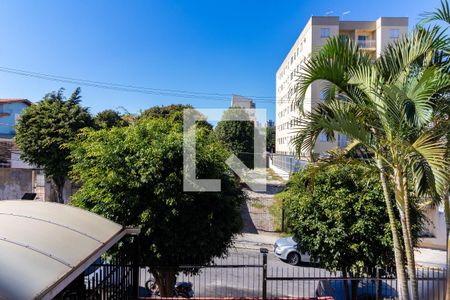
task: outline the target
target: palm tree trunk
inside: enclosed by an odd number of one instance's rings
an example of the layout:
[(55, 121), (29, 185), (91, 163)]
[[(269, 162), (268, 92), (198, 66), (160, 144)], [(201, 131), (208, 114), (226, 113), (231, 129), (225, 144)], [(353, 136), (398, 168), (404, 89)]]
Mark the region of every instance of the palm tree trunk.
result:
[(412, 295), (412, 300), (419, 300), (418, 293), (418, 285), (416, 273), (414, 254), (414, 250), (412, 240), (411, 232), (409, 199), (408, 194), (406, 183), (406, 179), (402, 170), (401, 167), (396, 167), (394, 171), (395, 196), (398, 204), (400, 204), (399, 207), (401, 225), (402, 229), (405, 252), (405, 257), (406, 255), (409, 280), (411, 285)]
[(406, 236), (410, 250), (409, 254), (410, 258), (408, 258), (408, 254), (407, 252), (408, 268), (410, 274), (411, 286), (413, 295), (413, 299), (419, 299), (418, 284), (415, 261), (414, 246), (412, 235), (411, 213), (410, 206), (410, 200), (409, 196), (408, 185), (406, 176), (403, 176), (404, 203), (405, 213), (406, 230), (407, 234)]
[(389, 223), (391, 231), (394, 247), (394, 254), (396, 269), (399, 293), (399, 299), (404, 300), (409, 300), (409, 294), (405, 271), (404, 266), (404, 261), (403, 254), (399, 238), (396, 224), (396, 220), (393, 206), (391, 201), (390, 196), (386, 174), (384, 169), (383, 164), (380, 160), (377, 160), (377, 165), (379, 169), (380, 175), (380, 179), (383, 190), (384, 198), (385, 201), (389, 219)]

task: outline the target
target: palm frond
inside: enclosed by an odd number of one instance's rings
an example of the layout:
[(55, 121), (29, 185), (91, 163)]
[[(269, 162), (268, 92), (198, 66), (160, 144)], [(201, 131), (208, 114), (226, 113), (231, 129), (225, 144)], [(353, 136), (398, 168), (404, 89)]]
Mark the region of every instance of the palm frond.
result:
[(426, 55), (433, 50), (434, 40), (434, 35), (427, 31), (423, 30), (416, 30), (409, 34), (402, 37), (397, 41), (386, 46), (376, 63), (378, 73), (383, 81), (388, 83), (396, 81), (400, 78), (408, 75), (411, 67)]
[(438, 21), (442, 21), (447, 23), (450, 24), (450, 8), (449, 4), (447, 0), (441, 0), (441, 4), (440, 7), (436, 8), (435, 11), (422, 13), (421, 15), (421, 19), (420, 24), (426, 24), (432, 22)]
[[(433, 175), (435, 184), (435, 189), (439, 194), (443, 193), (445, 188), (448, 184), (449, 176), (449, 170), (450, 166), (449, 162), (446, 158), (447, 147), (445, 141), (441, 138), (430, 132), (424, 132), (411, 146), (413, 155), (411, 155), (410, 159), (417, 159), (417, 154), (422, 158), (416, 162), (411, 162), (415, 170), (419, 167), (419, 163), (426, 163), (429, 167)], [(426, 170), (422, 167), (422, 174), (418, 173), (419, 178), (424, 176)], [(429, 179), (428, 182), (432, 182)]]
[(331, 100), (327, 103), (319, 104), (311, 113), (307, 113), (304, 117), (298, 120), (300, 125), (297, 130), (297, 134), (292, 141), (295, 148), (301, 151), (312, 151), (318, 136), (322, 133), (327, 133), (327, 137), (329, 141), (333, 141), (335, 131), (346, 135), (354, 141), (359, 141), (369, 147), (374, 146), (372, 139), (372, 134), (368, 128), (365, 128), (365, 124), (360, 118), (363, 114), (357, 104), (340, 100)]
[(348, 80), (349, 70), (354, 67), (362, 65), (366, 65), (370, 63), (370, 57), (359, 49), (357, 45), (350, 40), (343, 37), (333, 37), (328, 39), (327, 43), (316, 53), (306, 60), (295, 85), (295, 102), (299, 107), (303, 107), (303, 103), (307, 90), (312, 83), (318, 80), (323, 80), (331, 83), (341, 92), (348, 93)]

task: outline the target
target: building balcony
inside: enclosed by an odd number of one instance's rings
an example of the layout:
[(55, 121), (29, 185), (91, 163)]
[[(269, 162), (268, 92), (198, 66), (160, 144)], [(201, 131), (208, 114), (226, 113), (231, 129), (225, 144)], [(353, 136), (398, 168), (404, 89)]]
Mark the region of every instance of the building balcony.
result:
[(374, 50), (376, 49), (376, 40), (357, 40), (356, 42), (359, 47), (359, 48), (363, 49)]

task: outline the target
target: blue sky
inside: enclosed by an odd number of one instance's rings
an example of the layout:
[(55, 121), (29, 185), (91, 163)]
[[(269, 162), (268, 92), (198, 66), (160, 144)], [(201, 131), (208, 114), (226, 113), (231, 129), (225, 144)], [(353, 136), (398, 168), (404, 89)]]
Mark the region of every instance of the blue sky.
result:
[[(73, 0), (21, 1), (0, 1), (0, 68), (11, 68), (83, 79), (162, 89), (169, 89), (222, 94), (216, 97), (186, 98), (173, 95), (153, 95), (111, 90), (82, 86), (83, 105), (90, 107), (93, 113), (109, 108), (123, 107), (133, 114), (154, 105), (164, 105), (174, 103), (186, 103), (205, 108), (223, 108), (229, 106), (229, 94), (265, 96), (272, 100), (256, 101), (257, 108), (268, 108), (268, 118), (275, 119), (275, 72), (310, 16), (322, 15), (331, 10), (336, 16), (345, 11), (350, 11), (345, 20), (371, 20), (383, 16), (406, 16), (410, 18), (410, 25), (416, 24), (420, 12), (431, 10), (439, 4), (439, 0), (355, 1), (351, 0), (333, 1), (329, 0), (301, 1), (249, 1), (241, 0), (215, 1), (191, 0), (77, 1)], [(0, 98), (26, 98), (37, 102), (48, 92), (64, 87), (70, 93), (77, 85), (21, 76), (0, 72)]]

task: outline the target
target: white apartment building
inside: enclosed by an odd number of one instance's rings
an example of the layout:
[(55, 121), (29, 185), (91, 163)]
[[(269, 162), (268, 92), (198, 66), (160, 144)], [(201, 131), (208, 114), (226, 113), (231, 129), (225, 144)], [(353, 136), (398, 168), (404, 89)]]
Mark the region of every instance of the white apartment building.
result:
[[(311, 54), (322, 46), (330, 36), (344, 35), (358, 43), (361, 51), (365, 51), (374, 57), (378, 57), (383, 49), (389, 42), (394, 41), (408, 32), (408, 17), (381, 17), (375, 21), (341, 21), (339, 17), (329, 16), (319, 16), (310, 18), (276, 73), (276, 153), (293, 155), (295, 151), (290, 142), (295, 135), (295, 120), (300, 117), (300, 109), (294, 105), (294, 85), (304, 62)], [(324, 97), (323, 88), (325, 83), (315, 82), (308, 90), (305, 97), (303, 110), (307, 112), (312, 110)], [(332, 148), (346, 146), (347, 140), (345, 136), (338, 135), (336, 142), (327, 142), (325, 135), (320, 135), (313, 152), (319, 155)], [(306, 159), (306, 153), (300, 153), (300, 158)]]

